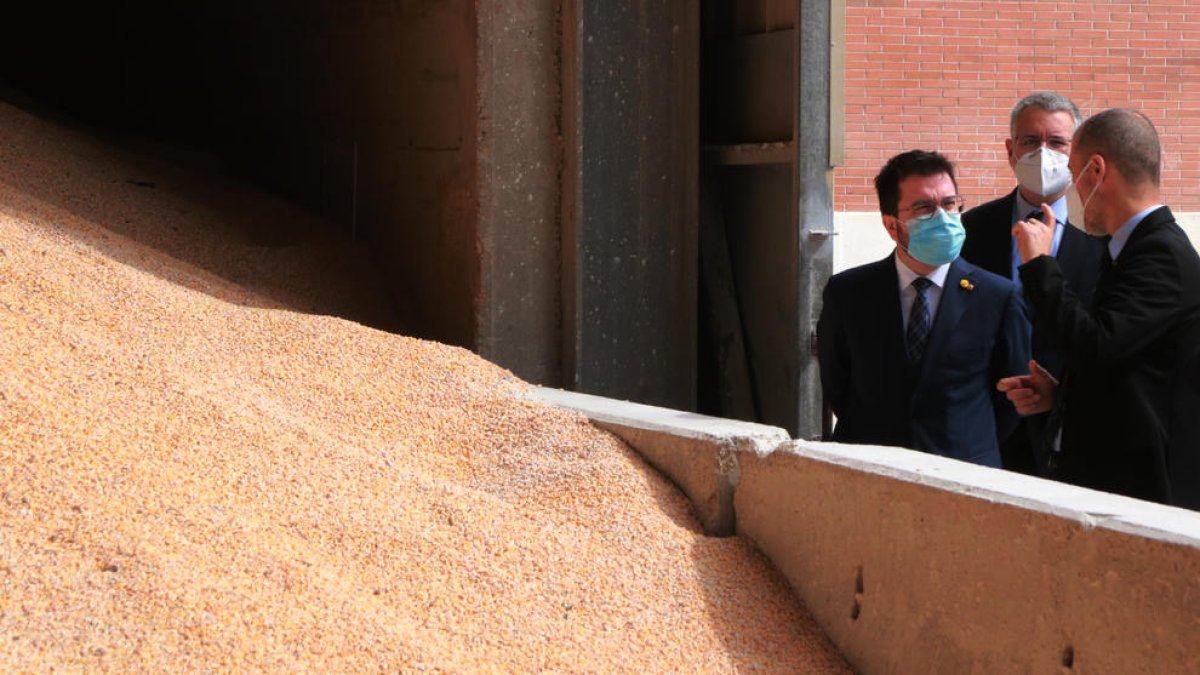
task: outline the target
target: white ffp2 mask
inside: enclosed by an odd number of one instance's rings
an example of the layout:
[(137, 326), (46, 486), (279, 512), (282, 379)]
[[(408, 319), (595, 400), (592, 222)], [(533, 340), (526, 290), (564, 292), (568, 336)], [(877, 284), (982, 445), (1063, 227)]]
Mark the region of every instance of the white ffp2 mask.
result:
[[(1077, 183), (1073, 178), (1070, 183), (1071, 187), (1066, 193), (1069, 211), (1071, 215), (1070, 223), (1091, 236), (1104, 236), (1104, 232), (1093, 232), (1087, 228), (1085, 212), (1086, 207), (1098, 189), (1102, 180), (1097, 182), (1086, 198), (1079, 194)], [(1080, 172), (1080, 177), (1084, 174), (1093, 162), (1090, 158)]]
[(1071, 181), (1067, 155), (1042, 146), (1018, 158), (1013, 169), (1021, 186), (1041, 196), (1055, 195), (1065, 190)]

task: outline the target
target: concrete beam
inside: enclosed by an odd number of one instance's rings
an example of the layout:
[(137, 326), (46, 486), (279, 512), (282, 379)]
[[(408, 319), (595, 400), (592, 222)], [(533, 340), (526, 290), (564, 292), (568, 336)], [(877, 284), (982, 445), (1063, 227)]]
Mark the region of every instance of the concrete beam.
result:
[(798, 85), (795, 90), (795, 137), (796, 158), (794, 196), (799, 234), (796, 321), (798, 332), (795, 399), (789, 402), (795, 407), (795, 425), (787, 427), (799, 438), (818, 439), (822, 436), (822, 399), (817, 360), (810, 346), (820, 312), (821, 294), (832, 272), (833, 246), (832, 242), (833, 214), (830, 118), (831, 65), (830, 0), (800, 0), (797, 4), (797, 44), (794, 54)]
[(742, 457), (764, 455), (790, 438), (782, 428), (711, 417), (556, 389), (536, 388), (532, 393), (533, 398), (584, 414), (598, 426), (615, 434), (631, 446), (653, 466), (673, 481), (688, 496), (706, 533), (713, 536), (728, 536), (734, 533), (733, 491), (740, 474), (739, 464)]
[(795, 442), (763, 458), (741, 458), (742, 476), (735, 494), (738, 534), (754, 541), (784, 575), (849, 661), (865, 673), (961, 672), (1198, 672), (1200, 655), (1193, 646), (1200, 623), (1200, 514), (900, 449)]
[(901, 449), (780, 440), (781, 429), (549, 390), (537, 390), (535, 397), (585, 413), (600, 426), (618, 434), (684, 489), (710, 531), (733, 532), (754, 542), (783, 574), (834, 642), (858, 671), (866, 673), (958, 672), (1200, 672), (1200, 652), (1193, 647), (1200, 625), (1200, 517), (1196, 513)]

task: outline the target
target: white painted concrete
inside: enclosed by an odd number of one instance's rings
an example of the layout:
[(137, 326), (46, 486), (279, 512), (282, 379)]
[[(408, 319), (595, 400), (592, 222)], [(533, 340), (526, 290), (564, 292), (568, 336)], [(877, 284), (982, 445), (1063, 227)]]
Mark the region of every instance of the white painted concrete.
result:
[(768, 453), (790, 438), (785, 430), (779, 427), (721, 418), (547, 387), (534, 387), (530, 394), (531, 398), (581, 412), (594, 422), (610, 425), (631, 426), (717, 444), (735, 444), (742, 449), (762, 454)]
[(1200, 514), (897, 449), (794, 443), (762, 458), (744, 458), (734, 500), (737, 534), (754, 542), (776, 565), (848, 660), (863, 673), (1122, 672), (1200, 672), (1200, 654), (1193, 645), (1200, 626)]
[[(883, 227), (880, 214), (876, 212), (835, 212), (834, 217), (834, 229), (837, 234), (834, 238), (833, 267), (835, 273), (853, 267), (878, 260), (890, 254), (894, 246)], [(1200, 212), (1175, 213), (1177, 220), (1188, 235), (1195, 246), (1200, 250)]]
[(978, 672), (1200, 672), (1200, 650), (1195, 649), (1200, 619), (1200, 514), (895, 448), (779, 440), (784, 430), (541, 388), (532, 397), (583, 412), (614, 431), (684, 489), (711, 524), (754, 542), (784, 575), (830, 637), (859, 671), (866, 673)]
[(875, 475), (987, 501), (993, 503), (1029, 509), (1079, 522), (1090, 527), (1103, 527), (1142, 537), (1188, 545), (1200, 551), (1200, 513), (969, 463), (902, 448), (802, 441), (791, 441), (777, 450)]

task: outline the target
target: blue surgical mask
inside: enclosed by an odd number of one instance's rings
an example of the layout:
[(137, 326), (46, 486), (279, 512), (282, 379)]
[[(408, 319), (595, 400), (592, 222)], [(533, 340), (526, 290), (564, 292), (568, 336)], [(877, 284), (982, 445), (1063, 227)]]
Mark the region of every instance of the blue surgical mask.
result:
[(907, 252), (917, 260), (928, 265), (939, 266), (950, 262), (957, 258), (965, 239), (965, 230), (961, 222), (961, 213), (949, 213), (940, 208), (934, 213), (924, 218), (914, 218), (907, 221), (908, 239)]

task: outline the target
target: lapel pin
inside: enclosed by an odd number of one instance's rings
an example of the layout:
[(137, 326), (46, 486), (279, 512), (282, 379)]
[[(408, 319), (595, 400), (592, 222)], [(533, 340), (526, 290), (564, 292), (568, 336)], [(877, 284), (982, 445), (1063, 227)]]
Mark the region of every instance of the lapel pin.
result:
[(960, 279), (960, 287), (968, 291), (974, 290), (974, 285), (967, 279)]

